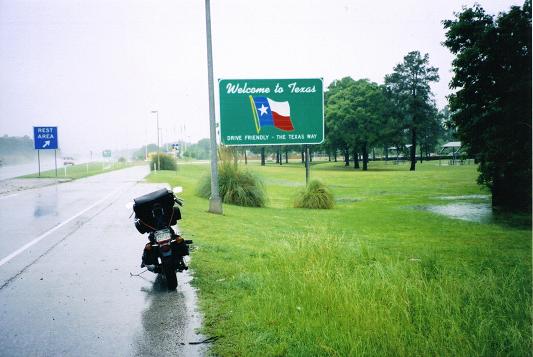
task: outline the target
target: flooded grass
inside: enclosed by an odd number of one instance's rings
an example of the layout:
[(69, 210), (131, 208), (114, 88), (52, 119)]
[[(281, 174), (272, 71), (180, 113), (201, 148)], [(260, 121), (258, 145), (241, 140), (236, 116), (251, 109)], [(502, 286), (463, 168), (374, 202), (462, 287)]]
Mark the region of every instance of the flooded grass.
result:
[(512, 213), (493, 208), (490, 202), (490, 195), (475, 194), (471, 195), (451, 196), (446, 196), (434, 197), (439, 200), (452, 201), (460, 201), (442, 205), (443, 204), (431, 205), (419, 205), (412, 207), (417, 210), (430, 212), (447, 218), (478, 223), (489, 224), (496, 224), (504, 226), (522, 228), (527, 229), (531, 227), (531, 215), (526, 213)]
[(444, 196), (436, 197), (437, 199), (446, 200), (478, 200), (489, 201), (490, 199), (490, 195), (474, 194), (470, 195), (450, 196)]
[(338, 203), (349, 203), (360, 202), (361, 200), (360, 198), (350, 197), (336, 197), (335, 200)]
[[(311, 176), (329, 185), (342, 203), (330, 210), (308, 210), (291, 208), (294, 188), (283, 184), (284, 180), (298, 182), (306, 177), (302, 166), (247, 166), (266, 179), (282, 180), (278, 184), (272, 181), (268, 184), (269, 207), (255, 209), (224, 205), (224, 215), (207, 214), (208, 201), (193, 196), (199, 177), (208, 170), (208, 165), (185, 165), (179, 173), (152, 175), (150, 180), (159, 180), (184, 187), (185, 204), (181, 226), (199, 248), (193, 253), (191, 264), (194, 271), (194, 283), (199, 289), (200, 306), (205, 315), (203, 331), (207, 336), (220, 336), (211, 349), (213, 355), (266, 356), (284, 355), (293, 356), (467, 356), (530, 355), (532, 350), (531, 321), (532, 312), (531, 293), (531, 226), (515, 224), (518, 220), (531, 221), (531, 214), (505, 214), (490, 210), (486, 191), (475, 184), (477, 174), (475, 165), (451, 166), (417, 165), (417, 171), (409, 172), (408, 165), (395, 165), (398, 171), (388, 171), (379, 166), (368, 172), (347, 170), (332, 163), (312, 166)], [(500, 224), (500, 217), (505, 217), (506, 224)]]
[(436, 205), (416, 206), (415, 209), (427, 211), (450, 218), (479, 223), (489, 223), (493, 222), (493, 213), (491, 205), (488, 203), (475, 203), (461, 202), (459, 203), (453, 203), (445, 205)]

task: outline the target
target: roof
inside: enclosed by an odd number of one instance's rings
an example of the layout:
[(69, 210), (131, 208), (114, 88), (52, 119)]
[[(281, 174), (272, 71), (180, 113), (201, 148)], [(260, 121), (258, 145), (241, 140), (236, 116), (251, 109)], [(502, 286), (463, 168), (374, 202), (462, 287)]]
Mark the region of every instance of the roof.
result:
[(462, 145), (460, 141), (456, 141), (454, 142), (449, 142), (441, 146), (444, 148), (451, 147), (461, 147)]
[[(393, 147), (389, 147), (388, 150), (395, 150), (399, 149), (395, 146), (391, 146)], [(408, 144), (404, 145), (406, 148), (410, 148), (412, 145), (411, 144)]]

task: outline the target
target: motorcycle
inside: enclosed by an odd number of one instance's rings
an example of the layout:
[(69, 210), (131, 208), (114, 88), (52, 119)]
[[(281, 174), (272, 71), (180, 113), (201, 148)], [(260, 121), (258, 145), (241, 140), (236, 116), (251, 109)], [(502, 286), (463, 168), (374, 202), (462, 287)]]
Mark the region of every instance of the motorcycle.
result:
[(183, 239), (179, 233), (172, 228), (181, 218), (181, 213), (180, 209), (183, 205), (183, 201), (174, 194), (182, 192), (181, 187), (177, 187), (172, 191), (165, 189), (158, 190), (136, 198), (130, 205), (133, 209), (135, 216), (134, 222), (137, 229), (141, 234), (148, 233), (148, 238), (149, 242), (145, 245), (142, 256), (141, 268), (145, 267), (150, 271), (157, 274), (161, 274), (165, 277), (168, 290), (175, 290), (178, 284), (176, 273), (189, 269), (184, 261), (184, 256), (189, 255), (189, 246), (193, 241)]

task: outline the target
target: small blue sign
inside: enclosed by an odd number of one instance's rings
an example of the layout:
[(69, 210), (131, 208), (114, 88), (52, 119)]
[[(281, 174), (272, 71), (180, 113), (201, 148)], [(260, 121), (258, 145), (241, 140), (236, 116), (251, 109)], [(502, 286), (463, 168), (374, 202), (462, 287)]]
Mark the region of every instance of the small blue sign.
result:
[(40, 150), (45, 149), (43, 150), (52, 149), (58, 149), (58, 132), (57, 127), (34, 127), (34, 148)]

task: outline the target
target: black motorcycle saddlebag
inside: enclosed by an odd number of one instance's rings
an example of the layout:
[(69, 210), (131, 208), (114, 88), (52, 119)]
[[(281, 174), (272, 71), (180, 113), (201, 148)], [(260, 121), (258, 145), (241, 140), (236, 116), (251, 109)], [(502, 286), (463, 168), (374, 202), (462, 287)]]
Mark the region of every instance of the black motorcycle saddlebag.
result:
[[(181, 213), (178, 207), (174, 207), (175, 200), (172, 191), (166, 189), (162, 189), (139, 197), (134, 199), (134, 204), (133, 209), (135, 213), (135, 226), (140, 233), (150, 232), (167, 226), (176, 224), (177, 220), (181, 219)], [(154, 209), (159, 210), (156, 218), (154, 215)]]

